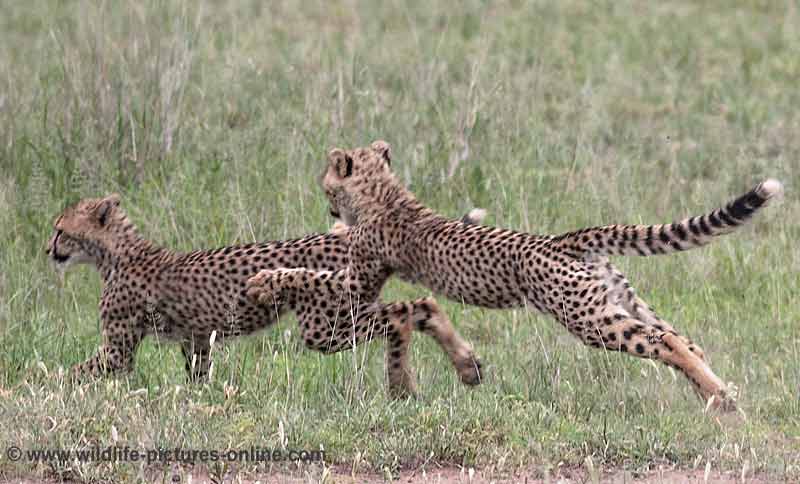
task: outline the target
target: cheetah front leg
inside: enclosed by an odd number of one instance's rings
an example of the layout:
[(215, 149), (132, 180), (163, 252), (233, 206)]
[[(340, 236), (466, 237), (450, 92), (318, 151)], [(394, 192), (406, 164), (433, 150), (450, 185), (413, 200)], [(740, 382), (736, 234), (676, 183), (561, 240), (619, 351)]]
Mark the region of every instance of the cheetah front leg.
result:
[(465, 341), (457, 331), (450, 320), (433, 298), (429, 297), (413, 301), (410, 305), (411, 318), (414, 329), (422, 332), (432, 337), (446, 353), (457, 372), (462, 383), (469, 385), (479, 385), (483, 378), (481, 361), (476, 356), (470, 344)]
[(302, 328), (303, 341), (310, 348), (326, 353), (337, 352), (378, 336), (383, 336), (387, 339), (386, 357), (390, 393), (394, 396), (414, 395), (416, 386), (408, 361), (408, 350), (413, 330), (421, 331), (433, 337), (448, 355), (463, 382), (472, 385), (481, 383), (481, 365), (470, 347), (455, 330), (447, 317), (432, 298), (385, 304), (345, 289), (347, 287), (357, 291), (358, 284), (351, 286), (345, 271), (332, 272), (316, 272), (303, 269), (279, 269), (259, 273), (248, 281), (248, 296), (259, 304), (281, 304), (287, 300), (294, 309)]
[[(368, 336), (376, 331), (387, 333), (387, 347), (386, 354), (390, 388), (401, 389), (413, 385), (413, 378), (408, 363), (408, 347), (411, 339), (412, 331), (419, 331), (431, 336), (448, 356), (462, 383), (469, 385), (479, 385), (482, 380), (482, 365), (470, 346), (457, 332), (449, 319), (433, 298), (424, 298), (408, 302), (376, 303), (362, 307), (359, 311), (361, 317), (356, 322), (352, 331), (357, 335)], [(368, 326), (370, 331), (364, 331)]]
[[(416, 383), (408, 361), (408, 348), (410, 343), (412, 327), (408, 318), (394, 312), (379, 309), (380, 304), (362, 300), (357, 290), (358, 284), (353, 286), (354, 291), (346, 290), (347, 273), (343, 270), (337, 272), (319, 271), (298, 268), (288, 269), (263, 270), (247, 281), (247, 296), (259, 305), (267, 306), (288, 304), (294, 310), (301, 328), (303, 340), (308, 348), (327, 354), (335, 353), (382, 335), (387, 341), (386, 358), (389, 393), (394, 398), (416, 396)], [(323, 303), (327, 309), (322, 309)]]
[(284, 305), (286, 295), (291, 291), (295, 291), (302, 288), (304, 283), (318, 277), (319, 272), (301, 268), (287, 269), (262, 270), (248, 280), (246, 284), (246, 296), (259, 305), (268, 307)]
[(96, 377), (112, 373), (132, 370), (136, 350), (144, 335), (144, 331), (132, 324), (121, 323), (113, 325), (114, 330), (104, 327), (102, 335), (103, 343), (97, 354), (82, 363), (73, 366), (72, 373), (75, 377), (91, 376)]

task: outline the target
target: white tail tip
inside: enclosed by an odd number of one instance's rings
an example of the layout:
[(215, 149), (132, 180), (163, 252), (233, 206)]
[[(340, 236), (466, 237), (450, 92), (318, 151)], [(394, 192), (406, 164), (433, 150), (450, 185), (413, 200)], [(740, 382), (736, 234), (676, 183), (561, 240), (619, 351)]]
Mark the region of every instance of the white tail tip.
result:
[(780, 181), (771, 178), (766, 180), (759, 185), (756, 190), (759, 196), (763, 197), (765, 199), (769, 199), (781, 195), (783, 192), (783, 185)]

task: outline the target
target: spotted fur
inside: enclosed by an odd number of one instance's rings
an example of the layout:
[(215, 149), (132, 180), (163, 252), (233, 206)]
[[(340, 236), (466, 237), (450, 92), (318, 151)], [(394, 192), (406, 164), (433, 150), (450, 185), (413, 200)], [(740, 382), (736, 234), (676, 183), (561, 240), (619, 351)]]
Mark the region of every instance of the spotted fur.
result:
[[(698, 247), (742, 225), (782, 189), (780, 182), (769, 179), (719, 210), (668, 225), (616, 225), (587, 229), (558, 236), (528, 234), (499, 228), (467, 225), (444, 217), (423, 205), (400, 181), (392, 170), (389, 144), (379, 140), (369, 147), (331, 151), (323, 182), (332, 213), (351, 224), (349, 258), (344, 285), (353, 299), (372, 292), (388, 275), (400, 271), (439, 294), (469, 304), (492, 308), (533, 307), (559, 321), (567, 330), (588, 345), (661, 361), (685, 373), (701, 397), (722, 409), (736, 408), (725, 386), (705, 362), (702, 350), (654, 313), (636, 293), (626, 277), (607, 260), (608, 255), (651, 255)], [(330, 297), (326, 294), (311, 294), (314, 288), (306, 287), (306, 298)]]
[[(62, 270), (72, 264), (89, 264), (97, 267), (103, 282), (100, 310), (102, 329), (102, 346), (97, 354), (72, 369), (76, 375), (98, 375), (132, 368), (136, 349), (145, 336), (151, 334), (181, 343), (186, 369), (192, 379), (206, 378), (210, 365), (210, 342), (213, 331), (219, 343), (233, 337), (250, 334), (273, 324), (286, 309), (281, 305), (267, 307), (253, 303), (245, 294), (245, 281), (260, 270), (288, 267), (300, 267), (331, 271), (346, 266), (348, 228), (339, 227), (329, 234), (313, 235), (298, 239), (248, 244), (182, 253), (159, 247), (142, 237), (120, 206), (120, 196), (113, 195), (100, 199), (85, 199), (66, 209), (56, 220), (48, 248), (49, 257)], [(350, 341), (343, 335), (343, 340), (330, 348), (311, 347), (328, 352), (344, 349)], [(439, 311), (435, 301), (430, 298), (420, 305), (430, 314)], [(480, 217), (468, 215), (467, 221), (479, 224)]]

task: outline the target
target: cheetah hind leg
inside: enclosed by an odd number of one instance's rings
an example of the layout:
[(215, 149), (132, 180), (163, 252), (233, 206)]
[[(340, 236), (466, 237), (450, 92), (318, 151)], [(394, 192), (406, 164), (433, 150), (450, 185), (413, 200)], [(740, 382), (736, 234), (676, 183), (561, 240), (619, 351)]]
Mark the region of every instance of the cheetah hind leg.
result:
[(671, 325), (662, 319), (650, 308), (648, 304), (639, 297), (634, 297), (630, 308), (626, 307), (635, 317), (653, 326), (657, 329), (669, 333), (675, 333), (685, 344), (689, 350), (702, 360), (705, 360), (705, 354), (701, 347), (695, 344), (692, 340), (685, 336), (678, 334)]
[(630, 317), (620, 308), (611, 317), (614, 322), (599, 329), (605, 348), (621, 351), (637, 357), (656, 359), (682, 372), (692, 384), (697, 394), (704, 402), (708, 402), (712, 397), (711, 406), (721, 411), (732, 411), (736, 409), (735, 402), (728, 392), (727, 387), (721, 379), (717, 377), (702, 357), (703, 353), (701, 349), (686, 338), (679, 335), (665, 322), (665, 331), (641, 320)]
[(703, 351), (695, 344), (687, 344), (686, 339), (674, 333), (664, 333), (661, 337), (663, 344), (673, 350), (664, 356), (663, 361), (670, 365), (678, 367), (692, 383), (699, 397), (707, 402), (712, 398), (711, 406), (716, 409), (727, 412), (736, 410), (736, 402), (729, 393), (726, 385), (720, 378), (716, 376), (702, 357)]
[[(620, 305), (634, 318), (660, 332), (673, 335), (670, 339), (679, 338), (679, 342), (673, 341), (673, 347), (687, 349), (701, 360), (705, 361), (705, 355), (702, 349), (688, 338), (677, 333), (672, 325), (660, 318), (653, 310), (636, 292), (622, 272), (612, 266), (604, 257), (602, 261), (603, 276), (611, 290), (610, 294), (615, 303)], [(634, 325), (635, 328), (641, 325)]]

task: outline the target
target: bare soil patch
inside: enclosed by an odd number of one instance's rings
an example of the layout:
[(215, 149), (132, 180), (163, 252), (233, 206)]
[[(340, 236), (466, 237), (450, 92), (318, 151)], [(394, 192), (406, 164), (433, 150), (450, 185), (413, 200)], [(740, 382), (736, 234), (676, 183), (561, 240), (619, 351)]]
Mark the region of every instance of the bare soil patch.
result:
[[(549, 476), (543, 476), (541, 469), (532, 469), (512, 474), (495, 474), (491, 472), (464, 469), (456, 467), (442, 467), (431, 470), (417, 470), (401, 471), (400, 476), (389, 481), (388, 477), (373, 473), (360, 473), (353, 475), (345, 468), (333, 468), (323, 475), (323, 471), (318, 469), (311, 471), (277, 471), (254, 475), (229, 475), (220, 480), (197, 470), (152, 476), (155, 482), (172, 482), (178, 484), (216, 484), (220, 483), (243, 484), (302, 484), (323, 482), (341, 484), (375, 484), (389, 482), (401, 483), (442, 484), (546, 484), (571, 484), (600, 482), (611, 484), (677, 484), (692, 483), (725, 484), (739, 483), (762, 484), (781, 482), (775, 479), (760, 475), (743, 475), (739, 472), (729, 471), (710, 471), (707, 476), (704, 470), (682, 470), (678, 469), (653, 471), (643, 475), (617, 469), (608, 469), (599, 476), (599, 481), (595, 481), (585, 469), (565, 468), (552, 471)], [(70, 483), (76, 481), (61, 481), (52, 479), (13, 478), (0, 480), (0, 484), (54, 484), (64, 482)]]

